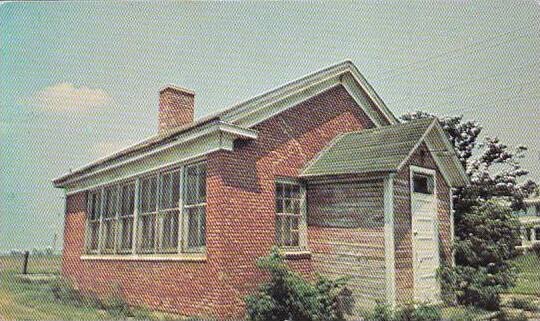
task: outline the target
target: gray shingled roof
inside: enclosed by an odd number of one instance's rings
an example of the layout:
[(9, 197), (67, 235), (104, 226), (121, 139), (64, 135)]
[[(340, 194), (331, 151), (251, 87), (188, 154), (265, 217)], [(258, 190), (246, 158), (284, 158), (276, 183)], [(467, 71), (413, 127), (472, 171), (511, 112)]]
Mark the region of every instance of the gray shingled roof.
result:
[(302, 176), (322, 176), (327, 175), (354, 174), (395, 171), (406, 158), (430, 127), (436, 120), (432, 118), (426, 118), (398, 124), (348, 133), (338, 137), (325, 148), (303, 171)]

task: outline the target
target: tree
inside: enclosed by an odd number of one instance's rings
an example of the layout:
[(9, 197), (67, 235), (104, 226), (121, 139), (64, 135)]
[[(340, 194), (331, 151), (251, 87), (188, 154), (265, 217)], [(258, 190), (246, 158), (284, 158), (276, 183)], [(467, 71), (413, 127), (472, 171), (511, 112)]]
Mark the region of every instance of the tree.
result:
[[(519, 221), (513, 216), (512, 211), (524, 208), (523, 199), (532, 193), (538, 187), (533, 181), (524, 179), (529, 172), (521, 167), (519, 160), (523, 158), (527, 149), (523, 146), (518, 146), (512, 150), (497, 138), (486, 137), (482, 143), (477, 142), (482, 129), (480, 125), (473, 121), (463, 121), (463, 116), (440, 117), (441, 124), (453, 146), (470, 180), (470, 184), (455, 191), (454, 195), (455, 225), (456, 236), (454, 244), (456, 267), (442, 267), (440, 274), (445, 292), (451, 292), (460, 303), (477, 305), (490, 309), (499, 309), (499, 293), (513, 285), (515, 273), (510, 261), (517, 253), (515, 246), (519, 244)], [(434, 116), (425, 112), (419, 111), (401, 116), (404, 121)]]
[[(472, 207), (494, 198), (503, 199), (509, 202), (513, 210), (524, 209), (523, 199), (532, 194), (537, 186), (532, 180), (528, 179), (520, 183), (520, 179), (525, 177), (529, 172), (521, 167), (519, 160), (525, 156), (527, 148), (521, 145), (512, 150), (497, 137), (486, 137), (482, 143), (478, 143), (478, 138), (483, 128), (476, 121), (463, 121), (463, 116), (451, 116), (449, 117), (440, 117), (439, 120), (466, 172), (470, 179), (470, 185), (457, 190), (454, 196), (454, 208), (457, 218)], [(434, 115), (421, 111), (417, 111), (400, 116), (403, 121), (408, 121), (422, 118), (435, 117)]]

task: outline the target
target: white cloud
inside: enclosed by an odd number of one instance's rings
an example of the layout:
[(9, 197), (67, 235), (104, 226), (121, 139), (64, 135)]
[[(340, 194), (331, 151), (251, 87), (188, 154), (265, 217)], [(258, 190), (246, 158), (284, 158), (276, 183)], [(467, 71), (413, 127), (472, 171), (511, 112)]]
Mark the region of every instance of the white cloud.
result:
[(76, 87), (71, 83), (63, 82), (45, 88), (36, 92), (30, 100), (32, 104), (36, 105), (43, 109), (62, 112), (63, 111), (78, 111), (90, 109), (103, 106), (108, 104), (113, 100), (105, 90), (97, 88), (97, 89), (82, 86), (80, 87)]

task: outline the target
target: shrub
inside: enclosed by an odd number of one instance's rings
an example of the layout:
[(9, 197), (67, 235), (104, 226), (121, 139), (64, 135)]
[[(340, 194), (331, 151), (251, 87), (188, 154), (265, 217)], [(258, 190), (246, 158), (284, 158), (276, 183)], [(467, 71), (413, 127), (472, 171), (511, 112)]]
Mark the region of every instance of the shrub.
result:
[(514, 297), (511, 302), (511, 306), (517, 309), (519, 309), (532, 312), (536, 311), (538, 308), (531, 300), (524, 299), (522, 298), (518, 298)]
[(387, 304), (381, 302), (377, 302), (372, 313), (366, 318), (366, 321), (393, 321), (394, 319), (394, 312), (391, 307)]
[(500, 293), (514, 285), (517, 274), (510, 260), (517, 256), (516, 247), (519, 243), (519, 222), (512, 214), (510, 208), (501, 205), (494, 201), (489, 201), (480, 206), (473, 207), (470, 212), (464, 213), (456, 230), (457, 239), (455, 243), (456, 267), (444, 266), (439, 270), (439, 277), (442, 283), (443, 297), (447, 302), (454, 300), (462, 304), (475, 306), (490, 310), (498, 310), (500, 306)]
[(252, 295), (248, 295), (245, 299), (248, 317), (253, 321), (281, 321), (285, 320), (298, 321), (344, 321), (344, 315), (350, 313), (350, 300), (343, 297), (344, 289), (347, 280), (343, 278), (332, 280), (318, 276), (315, 283), (310, 283), (289, 269), (277, 249), (273, 249), (268, 257), (260, 258), (256, 264), (259, 268), (270, 273), (270, 281), (261, 285), (258, 291)]
[(432, 305), (420, 304), (416, 305), (411, 303), (403, 305), (395, 310), (383, 303), (377, 303), (372, 313), (367, 317), (366, 321), (440, 321), (442, 318), (442, 314), (440, 308)]
[(395, 314), (394, 320), (397, 321), (440, 321), (442, 317), (441, 312), (439, 308), (432, 305), (419, 304), (421, 305), (406, 304), (402, 308), (397, 310)]
[(538, 242), (537, 242), (532, 245), (531, 250), (532, 250), (534, 254), (535, 253), (538, 258), (540, 258), (540, 243)]

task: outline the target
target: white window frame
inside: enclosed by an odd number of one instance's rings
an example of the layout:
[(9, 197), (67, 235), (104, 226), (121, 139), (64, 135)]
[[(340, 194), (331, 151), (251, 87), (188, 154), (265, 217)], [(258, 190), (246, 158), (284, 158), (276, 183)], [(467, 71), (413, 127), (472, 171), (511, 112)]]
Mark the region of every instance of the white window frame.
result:
[[(98, 189), (87, 192), (87, 213), (88, 213), (86, 221), (85, 242), (85, 252), (91, 254), (99, 254), (100, 250), (100, 243), (101, 225), (102, 203), (102, 189)], [(99, 213), (97, 213), (97, 219), (91, 220), (90, 216), (90, 212), (93, 211), (92, 201), (91, 194), (95, 194), (99, 195)], [(92, 239), (91, 236), (91, 224), (97, 224), (97, 234), (98, 238), (96, 248), (94, 249), (91, 248)]]
[[(194, 207), (204, 207), (204, 220), (206, 220), (206, 199), (201, 203), (184, 206), (185, 190), (185, 169), (192, 166), (206, 166), (205, 160), (198, 161), (179, 166), (164, 169), (112, 184), (100, 186), (87, 192), (87, 214), (85, 232), (85, 253), (81, 258), (87, 259), (100, 258), (123, 259), (130, 257), (136, 259), (147, 257), (151, 259), (163, 257), (176, 259), (178, 255), (186, 253), (199, 254), (205, 254), (207, 246), (188, 247), (188, 226), (186, 209)], [(116, 198), (115, 215), (107, 220), (114, 220), (115, 227), (114, 236), (114, 249), (110, 251), (105, 251), (104, 246), (105, 238), (104, 234), (105, 192), (107, 188), (114, 188), (117, 194)], [(179, 178), (178, 202), (173, 208), (161, 209), (162, 187), (163, 175), (173, 174), (178, 172)], [(178, 240), (175, 249), (161, 249), (163, 244), (164, 212), (178, 211)], [(154, 212), (142, 213), (142, 181), (151, 177), (157, 177), (156, 207)], [(153, 249), (141, 250), (141, 217), (146, 215), (155, 215)], [(133, 215), (120, 216), (121, 209), (123, 202), (123, 187), (134, 184)], [(123, 221), (122, 217), (132, 217), (132, 238), (131, 249), (121, 249)], [(96, 219), (90, 221), (91, 200), (90, 196), (94, 193), (99, 193), (99, 212)], [(91, 250), (90, 228), (91, 224), (98, 224), (98, 232), (97, 248)], [(197, 184), (197, 194), (201, 187), (199, 178)], [(189, 256), (188, 259), (201, 259), (197, 256)], [(206, 234), (202, 237), (206, 239)], [(204, 174), (207, 175), (207, 169)]]
[[(291, 178), (276, 178), (274, 186), (274, 196), (275, 218), (276, 230), (277, 228), (277, 220), (279, 216), (291, 216), (298, 217), (299, 221), (298, 228), (298, 245), (287, 246), (280, 244), (277, 239), (277, 230), (274, 231), (275, 234), (274, 239), (278, 247), (285, 252), (307, 251), (307, 204), (306, 187), (304, 183), (299, 180)], [(299, 207), (300, 214), (290, 213), (278, 213), (276, 204), (278, 197), (276, 191), (278, 184), (295, 185), (299, 187)], [(282, 208), (285, 208), (284, 204)]]
[[(203, 236), (205, 240), (204, 245), (200, 246), (189, 246), (189, 216), (187, 212), (191, 209), (196, 208), (204, 208), (204, 220), (206, 223), (206, 191), (204, 201), (194, 204), (187, 204), (186, 197), (187, 190), (186, 185), (187, 178), (188, 168), (192, 167), (205, 166), (205, 175), (207, 175), (206, 163), (202, 162), (196, 162), (188, 165), (184, 167), (182, 179), (183, 192), (182, 197), (182, 227), (183, 225), (182, 234), (182, 247), (183, 251), (188, 252), (205, 252), (206, 248), (206, 235)], [(198, 178), (196, 186), (197, 194), (198, 194), (200, 187), (200, 181)], [(198, 224), (201, 225), (201, 214), (197, 214), (199, 220)], [(199, 232), (199, 238), (200, 236), (200, 230)], [(199, 175), (196, 177), (199, 178)], [(205, 232), (206, 234), (206, 227)], [(206, 183), (206, 177), (205, 180)]]
[[(133, 231), (135, 228), (135, 224), (136, 220), (135, 216), (137, 211), (137, 182), (132, 180), (121, 183), (118, 185), (119, 201), (118, 209), (117, 232), (117, 250), (116, 250), (118, 254), (128, 254), (133, 252), (136, 241)], [(133, 212), (129, 215), (122, 215), (123, 197), (123, 189), (129, 186), (133, 184)], [(126, 249), (122, 248), (123, 238), (123, 222), (127, 217), (127, 219), (131, 218), (131, 244), (130, 248)]]

